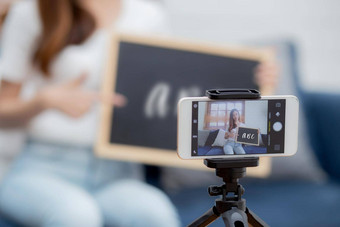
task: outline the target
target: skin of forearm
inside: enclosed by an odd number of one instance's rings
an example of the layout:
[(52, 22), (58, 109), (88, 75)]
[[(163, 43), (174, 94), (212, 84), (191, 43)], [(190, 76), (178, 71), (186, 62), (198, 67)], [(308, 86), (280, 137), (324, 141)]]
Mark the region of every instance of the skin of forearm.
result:
[(42, 103), (40, 98), (37, 96), (29, 100), (12, 99), (8, 99), (0, 100), (0, 128), (8, 128), (25, 126), (31, 119), (40, 113), (45, 109)]

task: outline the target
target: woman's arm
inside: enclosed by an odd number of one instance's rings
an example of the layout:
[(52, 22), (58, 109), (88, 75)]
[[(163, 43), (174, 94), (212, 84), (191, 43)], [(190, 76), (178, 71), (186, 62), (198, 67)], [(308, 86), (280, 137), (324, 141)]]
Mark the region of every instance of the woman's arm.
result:
[(5, 81), (2, 81), (0, 91), (0, 127), (15, 127), (22, 126), (32, 118), (44, 110), (42, 103), (38, 95), (30, 100), (26, 101), (20, 100), (19, 96), (21, 88), (21, 84), (18, 84)]
[(22, 100), (19, 95), (21, 88), (21, 84), (12, 83), (6, 81), (2, 81), (2, 85), (0, 91), (0, 127), (16, 127), (25, 125), (31, 119), (46, 109), (56, 109), (72, 117), (76, 118), (81, 116), (87, 112), (97, 98), (97, 93), (81, 89), (81, 85), (87, 76), (83, 75), (75, 79), (71, 80), (66, 83), (58, 85), (47, 86), (38, 91), (34, 97), (28, 100)]
[(17, 84), (9, 82), (3, 81), (0, 90), (0, 127), (13, 127), (22, 126), (38, 114), (47, 109), (55, 109), (71, 117), (76, 118), (80, 117), (84, 114), (89, 111), (89, 110), (95, 102), (101, 101), (109, 105), (114, 105), (118, 107), (122, 107), (126, 105), (126, 100), (124, 96), (117, 94), (100, 94), (96, 92), (82, 89), (81, 85), (86, 80), (86, 75), (83, 75), (75, 79), (69, 81), (63, 84), (48, 86), (41, 89), (34, 97), (29, 100), (21, 100), (19, 96), (21, 88), (21, 84)]

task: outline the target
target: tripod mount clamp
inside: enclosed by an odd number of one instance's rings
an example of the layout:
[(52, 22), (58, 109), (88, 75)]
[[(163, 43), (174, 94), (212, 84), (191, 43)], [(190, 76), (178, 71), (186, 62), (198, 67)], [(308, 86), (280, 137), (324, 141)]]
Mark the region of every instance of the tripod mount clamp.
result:
[(261, 97), (261, 95), (259, 91), (255, 89), (208, 89), (210, 90), (206, 90), (206, 95), (211, 99), (260, 99)]
[[(237, 183), (239, 178), (246, 176), (246, 167), (251, 167), (258, 166), (258, 158), (256, 157), (242, 158), (238, 158), (234, 157), (229, 159), (205, 159), (204, 163), (207, 167), (216, 169), (216, 175), (223, 178), (223, 180), (228, 182), (230, 178), (237, 179)], [(261, 95), (259, 91), (255, 89), (210, 89), (206, 90), (206, 94), (210, 99), (214, 99), (218, 100), (223, 99), (260, 99)]]
[[(217, 99), (215, 100), (224, 99), (260, 99), (261, 95), (259, 91), (255, 89), (210, 89), (206, 91), (206, 95), (211, 99)], [(249, 158), (241, 158), (219, 159), (205, 159), (204, 162), (205, 165), (210, 168), (221, 169), (225, 169), (242, 168), (244, 173), (243, 177), (245, 174), (245, 168), (259, 165), (258, 164), (258, 158), (251, 157)]]

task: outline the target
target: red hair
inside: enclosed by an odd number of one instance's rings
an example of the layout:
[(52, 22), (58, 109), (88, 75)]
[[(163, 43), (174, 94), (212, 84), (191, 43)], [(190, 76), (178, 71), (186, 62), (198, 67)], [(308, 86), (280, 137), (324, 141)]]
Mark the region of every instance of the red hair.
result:
[(235, 122), (233, 118), (233, 113), (236, 112), (238, 113), (238, 119), (240, 122), (240, 114), (238, 110), (236, 109), (232, 109), (230, 113), (229, 122), (229, 126), (228, 131), (231, 132), (231, 130), (237, 127)]
[(38, 4), (40, 16), (42, 23), (42, 32), (34, 58), (36, 64), (45, 75), (47, 78), (49, 75), (49, 67), (51, 62), (62, 49), (71, 44), (80, 44), (86, 40), (95, 30), (96, 24), (94, 17), (86, 10), (80, 6), (77, 0), (39, 0)]

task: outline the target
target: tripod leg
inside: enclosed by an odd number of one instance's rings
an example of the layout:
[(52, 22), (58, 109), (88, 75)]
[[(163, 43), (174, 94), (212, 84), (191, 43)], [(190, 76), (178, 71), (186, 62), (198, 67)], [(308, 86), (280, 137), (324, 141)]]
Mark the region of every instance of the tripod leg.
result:
[(250, 209), (246, 208), (246, 212), (249, 222), (250, 225), (254, 227), (269, 227), (269, 225), (267, 224), (259, 217), (253, 212)]
[(189, 227), (203, 227), (207, 226), (214, 221), (220, 216), (215, 207), (214, 205), (214, 207), (210, 209), (201, 216), (194, 221), (192, 223), (187, 226)]
[(227, 211), (222, 214), (222, 217), (226, 227), (248, 227), (248, 219), (246, 214), (244, 211), (234, 207), (232, 209)]

